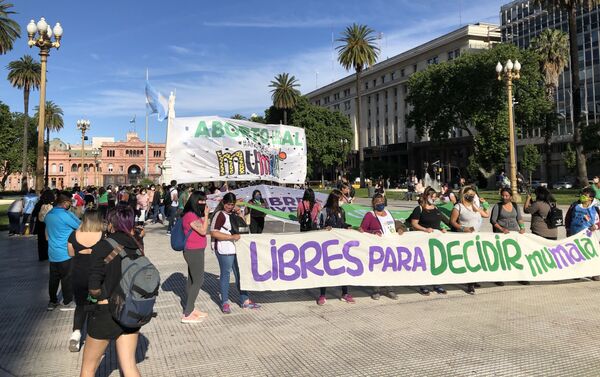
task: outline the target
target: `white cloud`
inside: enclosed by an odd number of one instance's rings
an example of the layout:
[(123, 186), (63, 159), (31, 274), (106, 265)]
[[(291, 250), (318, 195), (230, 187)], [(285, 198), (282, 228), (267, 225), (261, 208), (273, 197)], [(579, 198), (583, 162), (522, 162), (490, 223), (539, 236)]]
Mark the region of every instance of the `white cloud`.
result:
[(178, 54), (185, 55), (187, 55), (191, 53), (192, 51), (188, 48), (182, 46), (174, 45), (170, 45), (168, 46), (169, 50), (170, 50)]

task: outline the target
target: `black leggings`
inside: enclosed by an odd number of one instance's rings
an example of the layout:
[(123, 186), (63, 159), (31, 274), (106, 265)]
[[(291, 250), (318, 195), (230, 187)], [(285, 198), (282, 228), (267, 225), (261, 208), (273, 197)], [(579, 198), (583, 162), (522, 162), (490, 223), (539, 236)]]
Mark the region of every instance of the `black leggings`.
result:
[[(348, 286), (343, 286), (341, 287), (342, 291), (342, 295), (344, 295), (348, 294)], [(321, 296), (325, 296), (326, 292), (326, 288), (325, 287), (321, 287), (323, 288), (320, 288), (320, 294)]]
[(85, 310), (85, 306), (88, 305), (87, 297), (88, 293), (89, 265), (91, 256), (88, 254), (79, 254), (72, 259), (73, 263), (72, 281), (74, 298), (76, 305), (73, 322), (73, 330), (81, 330), (86, 320), (88, 312)]
[(184, 258), (188, 266), (188, 276), (186, 284), (186, 304), (184, 310), (184, 315), (189, 316), (194, 311), (195, 301), (199, 293), (204, 281), (204, 275), (205, 255), (203, 247), (202, 249), (192, 249), (184, 251)]

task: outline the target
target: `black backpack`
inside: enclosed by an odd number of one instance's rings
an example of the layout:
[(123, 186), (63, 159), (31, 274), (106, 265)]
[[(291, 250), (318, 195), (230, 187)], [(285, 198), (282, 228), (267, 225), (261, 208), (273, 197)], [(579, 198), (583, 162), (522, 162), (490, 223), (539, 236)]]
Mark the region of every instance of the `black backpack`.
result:
[(550, 210), (547, 215), (545, 221), (549, 229), (553, 229), (564, 225), (563, 215), (563, 211), (556, 206), (556, 203), (550, 203)]
[(163, 202), (165, 207), (167, 207), (171, 206), (172, 203), (172, 199), (171, 194), (172, 194), (172, 190), (177, 190), (174, 188), (169, 188), (169, 189), (165, 191), (164, 197), (164, 201)]
[(300, 232), (309, 231), (316, 229), (316, 225), (312, 218), (312, 212), (314, 204), (311, 204), (308, 210), (306, 208), (302, 202), (302, 206), (304, 207), (304, 211), (300, 217), (299, 219), (300, 227)]

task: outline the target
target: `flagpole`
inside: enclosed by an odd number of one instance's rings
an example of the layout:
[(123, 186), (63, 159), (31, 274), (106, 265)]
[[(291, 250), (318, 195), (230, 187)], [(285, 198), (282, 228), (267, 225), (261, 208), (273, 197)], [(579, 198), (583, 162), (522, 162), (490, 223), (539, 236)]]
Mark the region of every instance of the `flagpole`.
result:
[[(149, 119), (148, 112), (148, 106), (146, 106), (145, 128), (145, 177), (147, 178), (149, 177), (148, 168), (148, 139), (148, 117)], [(148, 82), (148, 68), (146, 71), (146, 82)]]

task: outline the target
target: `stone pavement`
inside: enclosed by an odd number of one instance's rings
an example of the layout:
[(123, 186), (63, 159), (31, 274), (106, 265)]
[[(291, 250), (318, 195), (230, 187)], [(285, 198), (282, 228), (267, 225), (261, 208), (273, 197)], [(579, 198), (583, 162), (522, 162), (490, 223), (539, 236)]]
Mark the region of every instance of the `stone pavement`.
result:
[[(161, 272), (162, 286), (157, 305), (158, 317), (142, 329), (137, 355), (141, 374), (147, 376), (600, 376), (600, 310), (600, 283), (585, 280), (527, 285), (509, 284), (501, 288), (485, 282), (474, 297), (465, 294), (462, 286), (448, 285), (449, 295), (421, 296), (411, 287), (398, 288), (399, 298), (397, 302), (383, 297), (378, 301), (370, 300), (368, 288), (354, 287), (350, 291), (358, 301), (353, 305), (338, 301), (339, 289), (328, 289), (329, 301), (322, 308), (315, 304), (318, 289), (256, 293), (252, 297), (264, 306), (258, 311), (245, 311), (234, 305), (232, 315), (222, 315), (217, 304), (218, 263), (210, 250), (206, 256), (206, 281), (197, 302), (198, 307), (209, 312), (209, 318), (199, 325), (184, 325), (179, 322), (187, 267), (181, 254), (171, 251), (163, 226), (147, 226), (147, 253)], [(37, 262), (34, 237), (9, 238), (4, 231), (0, 239), (0, 376), (77, 376), (79, 371), (82, 353), (68, 353), (67, 344), (72, 324), (72, 312), (47, 312), (47, 262)], [(115, 350), (111, 348), (102, 362), (98, 376), (119, 376)], [(268, 223), (268, 231), (281, 231), (281, 223)], [(295, 228), (286, 224), (286, 232)]]

